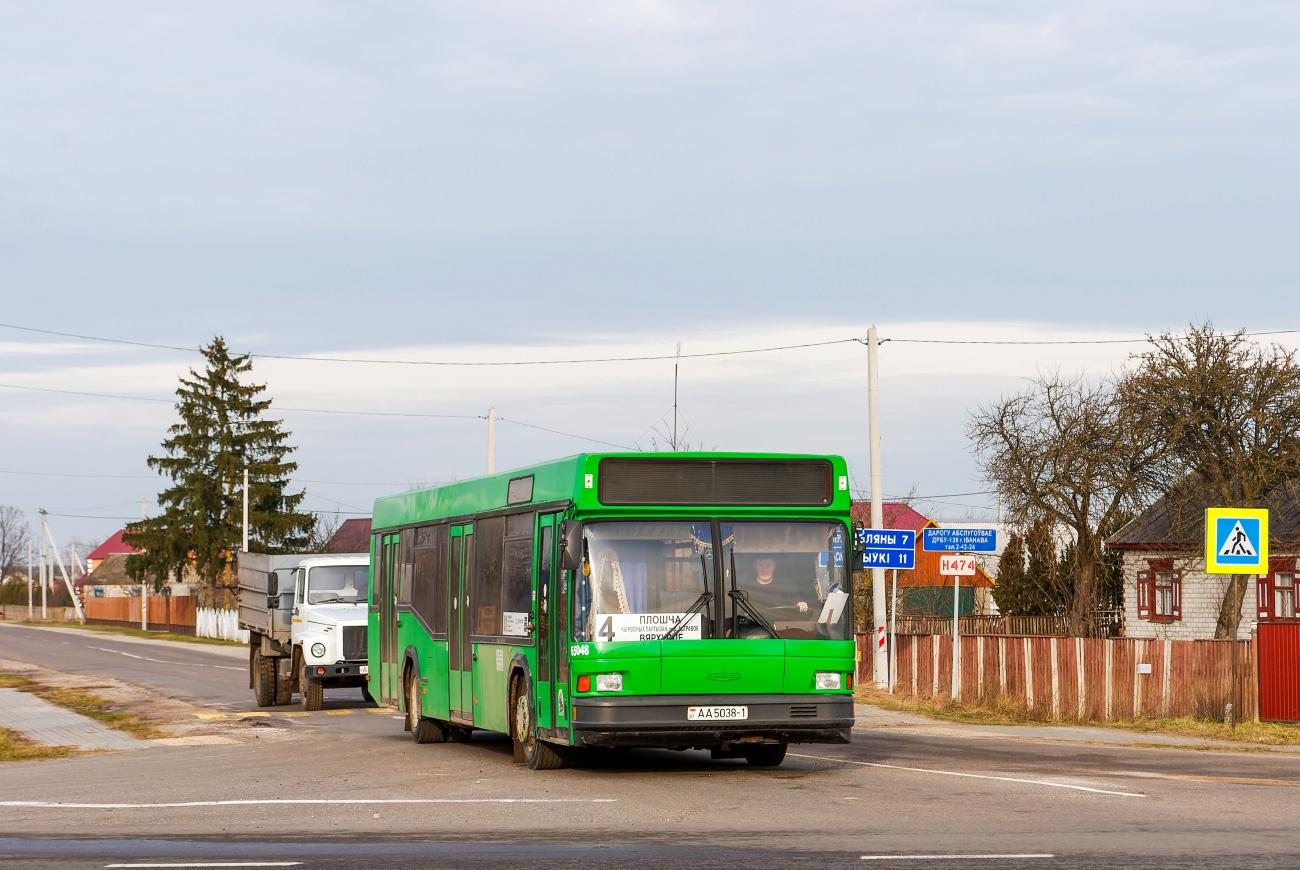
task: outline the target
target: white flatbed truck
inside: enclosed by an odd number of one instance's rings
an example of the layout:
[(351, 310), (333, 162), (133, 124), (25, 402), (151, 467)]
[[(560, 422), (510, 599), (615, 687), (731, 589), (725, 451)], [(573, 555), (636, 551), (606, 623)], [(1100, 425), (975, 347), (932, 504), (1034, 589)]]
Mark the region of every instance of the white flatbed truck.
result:
[(325, 689), (360, 688), (366, 700), (371, 700), (367, 687), (367, 606), (369, 559), (368, 554), (306, 555), (281, 556), (241, 552), (237, 561), (239, 626), (250, 632), (249, 682), (258, 706), (290, 705), (294, 693), (299, 694), (303, 709), (321, 710)]

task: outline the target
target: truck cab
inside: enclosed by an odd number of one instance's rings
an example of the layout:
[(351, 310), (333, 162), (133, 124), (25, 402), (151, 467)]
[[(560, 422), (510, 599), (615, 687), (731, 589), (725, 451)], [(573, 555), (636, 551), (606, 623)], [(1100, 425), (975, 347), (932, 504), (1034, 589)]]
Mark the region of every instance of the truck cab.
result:
[[(367, 599), (369, 560), (365, 554), (355, 555), (315, 556), (304, 559), (292, 569), (293, 608), (291, 612), (292, 674), (296, 676), (303, 709), (319, 710), (323, 702), (324, 689), (360, 687), (368, 701), (370, 697), (366, 689), (367, 661)], [(284, 578), (279, 581), (281, 590), (287, 586)]]

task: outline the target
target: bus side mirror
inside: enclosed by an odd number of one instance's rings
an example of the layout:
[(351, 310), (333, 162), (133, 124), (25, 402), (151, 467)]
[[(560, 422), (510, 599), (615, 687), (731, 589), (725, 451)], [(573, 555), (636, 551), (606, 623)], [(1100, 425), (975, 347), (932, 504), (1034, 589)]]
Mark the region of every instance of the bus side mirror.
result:
[(267, 577), (267, 593), (268, 597), (273, 597), (279, 595), (279, 579), (277, 571), (269, 571)]
[(561, 567), (566, 570), (580, 570), (583, 563), (583, 524), (576, 520), (565, 520), (560, 524), (559, 531), (560, 557)]

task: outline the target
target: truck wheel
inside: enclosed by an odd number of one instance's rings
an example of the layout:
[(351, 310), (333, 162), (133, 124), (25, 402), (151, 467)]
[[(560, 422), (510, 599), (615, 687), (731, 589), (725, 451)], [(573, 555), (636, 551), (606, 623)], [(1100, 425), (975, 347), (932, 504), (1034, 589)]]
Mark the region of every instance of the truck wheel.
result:
[(438, 722), (420, 715), (421, 708), (420, 687), (419, 682), (412, 673), (408, 672), (407, 681), (407, 717), (409, 728), (416, 743), (421, 744), (446, 742), (446, 732)]
[(557, 748), (537, 738), (532, 714), (531, 695), (521, 678), (517, 678), (514, 684), (515, 707), (514, 724), (514, 739), (521, 745), (525, 763), (531, 770), (549, 770), (562, 768), (564, 760)]
[(255, 655), (253, 672), (254, 692), (257, 706), (262, 707), (273, 706), (276, 702), (277, 678), (277, 659), (264, 656), (259, 651)]
[(749, 765), (757, 767), (775, 767), (780, 765), (783, 761), (787, 751), (787, 743), (778, 744), (762, 744), (744, 747), (740, 750)]
[(276, 690), (275, 705), (280, 706), (286, 706), (292, 704), (292, 679), (290, 675), (282, 672), (284, 668), (280, 664), (289, 664), (287, 660), (275, 659), (276, 665)]
[(323, 685), (320, 681), (308, 679), (304, 682), (300, 681), (300, 687), (301, 703), (304, 710), (309, 711), (319, 711), (323, 705)]

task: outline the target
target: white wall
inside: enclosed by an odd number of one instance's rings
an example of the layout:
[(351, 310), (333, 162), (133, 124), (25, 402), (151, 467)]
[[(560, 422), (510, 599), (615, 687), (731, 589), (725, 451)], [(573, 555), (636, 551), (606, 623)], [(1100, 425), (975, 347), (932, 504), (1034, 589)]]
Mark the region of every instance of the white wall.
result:
[[(1152, 638), (1168, 640), (1213, 640), (1222, 599), (1232, 575), (1208, 574), (1203, 570), (1204, 562), (1201, 553), (1171, 553), (1167, 551), (1141, 551), (1125, 550), (1123, 556), (1125, 637), (1134, 638)], [(1149, 569), (1148, 559), (1172, 559), (1176, 570), (1182, 571), (1181, 605), (1182, 619), (1175, 622), (1155, 622), (1139, 619), (1137, 611), (1137, 573)], [(1255, 583), (1253, 577), (1245, 593), (1237, 639), (1250, 639), (1256, 628)]]

